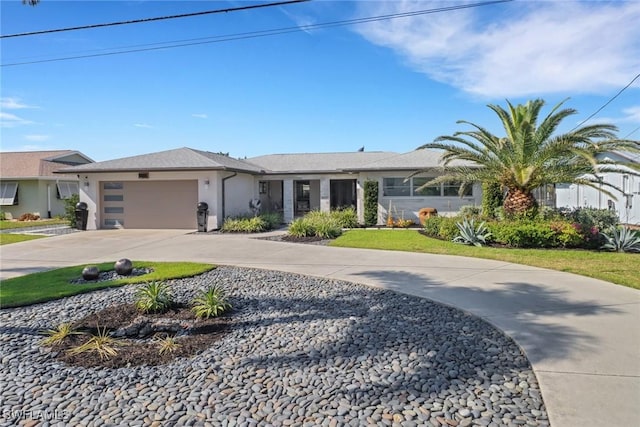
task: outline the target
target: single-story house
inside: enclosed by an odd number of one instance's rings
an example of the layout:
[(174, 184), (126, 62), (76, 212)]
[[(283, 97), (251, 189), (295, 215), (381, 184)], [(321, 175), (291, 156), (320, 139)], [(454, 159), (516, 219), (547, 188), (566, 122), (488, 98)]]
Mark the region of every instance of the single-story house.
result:
[[(441, 172), (439, 151), (418, 150), (407, 153), (383, 152), (308, 153), (298, 154), (274, 154), (238, 160), (218, 153), (184, 148), (82, 165), (64, 169), (57, 172), (77, 176), (80, 180), (80, 199), (88, 205), (89, 214), (88, 229), (113, 228), (164, 228), (197, 229), (197, 204), (203, 202), (208, 204), (208, 229), (220, 228), (225, 218), (250, 214), (250, 201), (260, 201), (262, 210), (281, 212), (285, 223), (311, 210), (328, 211), (333, 208), (354, 206), (362, 222), (364, 217), (364, 181), (373, 180), (379, 182), (379, 223), (384, 224), (390, 207), (393, 216), (418, 221), (418, 211), (424, 207), (433, 207), (441, 214), (456, 213), (462, 205), (481, 205), (481, 186), (476, 184), (462, 199), (458, 194), (459, 187), (455, 184), (417, 189), (431, 177)], [(423, 174), (407, 179), (409, 175), (418, 170), (425, 170)]]
[[(629, 173), (633, 170), (627, 166), (618, 166), (621, 171), (620, 173), (603, 173), (599, 175), (602, 181), (615, 185), (623, 191), (618, 191), (609, 187), (602, 187), (614, 195), (615, 199), (591, 187), (575, 184), (555, 184), (556, 208), (572, 208), (589, 207), (601, 209), (610, 209), (616, 211), (622, 224), (640, 225), (640, 177)], [(603, 153), (599, 158), (626, 164), (640, 164), (640, 154), (627, 152), (616, 152)]]
[(7, 215), (16, 218), (26, 213), (33, 213), (46, 218), (65, 214), (65, 206), (64, 199), (79, 193), (78, 184), (79, 178), (75, 175), (62, 176), (54, 174), (58, 170), (72, 166), (87, 164), (94, 161), (79, 151), (65, 150), (56, 150), (52, 151), (0, 152), (0, 210)]

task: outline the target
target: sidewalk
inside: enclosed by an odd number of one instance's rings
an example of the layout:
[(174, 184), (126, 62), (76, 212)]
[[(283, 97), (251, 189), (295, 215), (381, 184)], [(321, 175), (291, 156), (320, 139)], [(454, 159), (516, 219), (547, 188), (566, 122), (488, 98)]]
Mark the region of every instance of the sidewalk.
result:
[(3, 246), (0, 250), (2, 279), (45, 269), (115, 260), (125, 257), (135, 260), (191, 261), (264, 268), (352, 281), (427, 298), (457, 307), (480, 316), (505, 331), (524, 349), (538, 377), (552, 427), (578, 427), (595, 425), (634, 426), (640, 417), (640, 292), (597, 280), (570, 274), (502, 262), (450, 256), (342, 248), (286, 243), (255, 239), (246, 236), (211, 234), (189, 234), (182, 230), (104, 230), (78, 233)]

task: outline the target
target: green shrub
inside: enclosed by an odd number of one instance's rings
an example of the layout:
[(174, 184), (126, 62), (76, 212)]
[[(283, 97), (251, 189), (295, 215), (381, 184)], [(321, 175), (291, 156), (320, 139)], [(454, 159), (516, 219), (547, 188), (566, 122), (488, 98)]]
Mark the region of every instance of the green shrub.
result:
[(599, 248), (606, 242), (602, 231), (617, 227), (619, 224), (619, 218), (615, 211), (606, 209), (586, 208), (578, 208), (563, 212), (563, 217), (567, 220), (576, 224), (578, 230), (583, 237), (586, 247), (595, 248)]
[(342, 228), (356, 228), (358, 225), (358, 221), (356, 209), (353, 207), (346, 207), (330, 211), (330, 215), (338, 224)]
[(297, 219), (290, 224), (288, 233), (292, 236), (297, 237), (318, 237), (326, 239), (336, 238), (342, 234), (342, 228), (338, 221), (333, 217), (331, 213), (316, 211), (311, 211), (302, 218)]
[(304, 218), (298, 218), (289, 225), (288, 234), (295, 237), (309, 237), (315, 235), (315, 229), (310, 221)]
[(2, 221), (6, 220), (6, 215), (4, 211), (0, 211), (0, 220)]
[(452, 240), (459, 234), (459, 230), (456, 224), (461, 218), (454, 217), (436, 216), (425, 219), (424, 228), (423, 228), (426, 235), (437, 238), (447, 240)]
[(276, 212), (264, 212), (259, 215), (260, 218), (265, 221), (267, 226), (267, 230), (271, 230), (277, 228), (282, 224), (283, 220), (281, 214)]
[(206, 290), (202, 290), (194, 300), (192, 310), (195, 314), (197, 318), (204, 318), (217, 317), (232, 306), (228, 302), (224, 290), (217, 286), (213, 286)]
[(522, 220), (518, 221), (496, 222), (488, 225), (496, 242), (519, 248), (545, 248), (557, 246), (556, 234), (551, 228), (549, 223)]
[(153, 281), (140, 288), (136, 293), (136, 297), (135, 304), (136, 308), (144, 313), (155, 313), (167, 311), (172, 306), (173, 302), (172, 296), (168, 285), (164, 282)]
[(501, 208), (503, 204), (504, 197), (501, 185), (497, 183), (486, 182), (482, 184), (482, 213), (484, 217), (489, 218), (495, 218), (496, 213), (496, 209)]
[(375, 226), (378, 222), (378, 206), (379, 186), (378, 181), (368, 180), (364, 182), (364, 226)]
[(73, 194), (64, 201), (65, 211), (64, 219), (68, 221), (70, 227), (75, 228), (76, 224), (75, 209), (78, 202), (79, 203), (79, 194)]
[(554, 233), (557, 241), (557, 245), (566, 248), (575, 248), (584, 246), (585, 240), (583, 236), (579, 231), (575, 224), (562, 220), (549, 221), (549, 226)]
[(465, 206), (460, 207), (459, 216), (460, 216), (464, 218), (479, 218), (481, 214), (481, 208), (477, 206), (469, 205)]
[(281, 224), (281, 216), (276, 213), (264, 213), (257, 216), (243, 216), (226, 218), (221, 229), (222, 232), (238, 233), (255, 233), (269, 231)]

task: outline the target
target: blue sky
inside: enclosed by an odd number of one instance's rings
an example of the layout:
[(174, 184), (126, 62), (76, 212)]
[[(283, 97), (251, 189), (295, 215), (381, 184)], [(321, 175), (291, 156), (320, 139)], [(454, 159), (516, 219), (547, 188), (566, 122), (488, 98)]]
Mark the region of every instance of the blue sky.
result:
[[(545, 98), (548, 108), (569, 97), (565, 105), (579, 112), (565, 121), (565, 132), (592, 114), (640, 73), (640, 2), (516, 1), (488, 6), (338, 27), (311, 29), (291, 33), (160, 50), (21, 65), (7, 64), (107, 52), (136, 46), (275, 29), (471, 3), (460, 1), (314, 1), (286, 6), (104, 28), (1, 39), (1, 151), (76, 149), (99, 161), (181, 147), (227, 152), (238, 158), (272, 153), (354, 151), (363, 146), (367, 150), (410, 151), (440, 135), (466, 129), (455, 121), (463, 118), (501, 133), (496, 117), (485, 105), (526, 102), (530, 98)], [(153, 17), (248, 5), (260, 1), (155, 1), (42, 1), (37, 7), (23, 6), (19, 0), (1, 0), (1, 34), (7, 34)], [(592, 120), (617, 124), (620, 136), (640, 139), (640, 77)]]

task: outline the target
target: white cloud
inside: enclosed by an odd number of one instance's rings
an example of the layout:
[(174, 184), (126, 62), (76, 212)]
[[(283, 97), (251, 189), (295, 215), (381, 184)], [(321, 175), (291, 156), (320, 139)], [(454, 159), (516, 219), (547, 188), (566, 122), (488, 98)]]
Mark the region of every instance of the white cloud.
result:
[(197, 118), (206, 119), (208, 118), (207, 114), (201, 113), (197, 113), (199, 114), (192, 114), (192, 117)]
[[(555, 93), (600, 93), (625, 86), (640, 71), (640, 2), (582, 2), (576, 1), (542, 2), (515, 2), (498, 5), (373, 22), (359, 26), (356, 31), (372, 43), (391, 48), (407, 60), (411, 67), (438, 81), (449, 84), (465, 92), (491, 99)], [(452, 5), (446, 2), (438, 3), (403, 0), (390, 2), (360, 2), (361, 13), (367, 15), (397, 13)]]
[(11, 128), (24, 125), (32, 124), (33, 122), (20, 117), (16, 115), (10, 113), (0, 112), (0, 127), (7, 128)]
[(145, 123), (135, 123), (134, 126), (140, 128), (145, 128), (150, 129), (154, 127), (150, 125)]
[(2, 97), (0, 100), (0, 108), (5, 110), (14, 109), (37, 108), (39, 107), (32, 106), (22, 103), (20, 99), (11, 97)]
[(640, 105), (623, 109), (623, 113), (626, 115), (619, 121), (628, 122), (640, 123)]
[(28, 141), (37, 142), (43, 142), (49, 140), (51, 136), (50, 135), (38, 134), (31, 134), (27, 135), (24, 135), (24, 139)]

